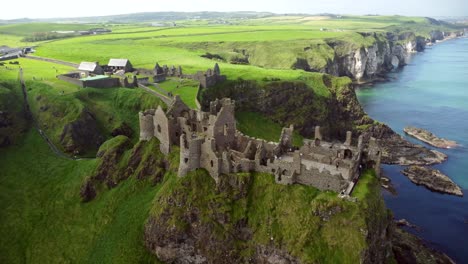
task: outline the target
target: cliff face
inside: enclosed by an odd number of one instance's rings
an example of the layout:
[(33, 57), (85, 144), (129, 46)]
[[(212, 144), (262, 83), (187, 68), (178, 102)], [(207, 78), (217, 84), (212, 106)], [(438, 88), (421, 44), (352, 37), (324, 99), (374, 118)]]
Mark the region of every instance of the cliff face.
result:
[[(446, 32), (435, 30), (430, 32), (427, 38), (416, 35), (410, 32), (398, 34), (389, 32), (384, 35), (375, 33), (360, 33), (366, 37), (371, 37), (375, 40), (373, 44), (356, 48), (350, 47), (349, 43), (342, 41), (330, 40), (326, 43), (335, 50), (333, 59), (328, 59), (325, 69), (314, 69), (314, 70), (338, 76), (347, 76), (358, 82), (371, 81), (381, 77), (393, 69), (406, 65), (409, 61), (411, 54), (424, 51), (427, 45), (446, 39), (458, 37), (463, 35), (463, 31), (455, 32)], [(306, 67), (298, 67), (306, 70), (312, 69), (306, 64), (302, 64)]]
[(275, 184), (272, 175), (262, 174), (247, 174), (225, 175), (217, 185), (205, 171), (201, 170), (178, 179), (168, 175), (160, 193), (156, 196), (153, 209), (145, 227), (145, 246), (161, 260), (167, 263), (382, 263), (391, 255), (391, 245), (387, 230), (390, 224), (389, 215), (380, 196), (378, 180), (373, 176), (370, 184), (364, 187), (368, 192), (355, 203), (338, 198), (335, 194), (321, 193), (313, 188), (298, 185), (286, 186)]
[(363, 81), (372, 80), (381, 76), (398, 67), (401, 67), (407, 64), (412, 53), (424, 51), (426, 43), (430, 43), (444, 38), (444, 32), (433, 32), (430, 39), (425, 39), (412, 33), (405, 33), (398, 35), (391, 33), (384, 35), (373, 34), (375, 41), (372, 45), (351, 50), (342, 47), (348, 44), (341, 42), (329, 42), (328, 44), (334, 48), (335, 52), (334, 59), (328, 62), (325, 72), (337, 76), (347, 76), (359, 82)]

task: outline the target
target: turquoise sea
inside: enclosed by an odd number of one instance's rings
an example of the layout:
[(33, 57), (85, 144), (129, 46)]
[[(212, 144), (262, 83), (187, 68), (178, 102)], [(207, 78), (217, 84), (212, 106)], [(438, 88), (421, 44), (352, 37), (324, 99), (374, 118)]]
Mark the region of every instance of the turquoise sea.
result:
[[(461, 146), (457, 148), (439, 151), (446, 153), (449, 157), (448, 161), (435, 167), (447, 175), (462, 188), (465, 196), (461, 198), (432, 192), (423, 187), (414, 185), (404, 176), (400, 172), (403, 167), (383, 165), (383, 173), (390, 178), (397, 190), (398, 195), (394, 196), (385, 192), (384, 198), (388, 207), (394, 212), (395, 218), (403, 218), (420, 227), (421, 231), (409, 230), (426, 240), (434, 247), (444, 252), (451, 257), (458, 263), (468, 263), (468, 38), (462, 38), (439, 43), (434, 46), (429, 47), (423, 52), (414, 55), (408, 65), (402, 69), (390, 74), (391, 81), (360, 88), (357, 92), (359, 100), (367, 113), (373, 118), (387, 124), (395, 131), (403, 135), (403, 127), (410, 125), (427, 129), (440, 137), (457, 141)], [(417, 140), (407, 137), (410, 141), (431, 147)]]

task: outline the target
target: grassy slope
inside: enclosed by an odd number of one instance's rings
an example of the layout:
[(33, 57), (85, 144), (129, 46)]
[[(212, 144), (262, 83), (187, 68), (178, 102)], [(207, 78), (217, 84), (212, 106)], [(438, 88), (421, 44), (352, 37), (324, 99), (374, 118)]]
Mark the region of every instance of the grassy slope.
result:
[[(100, 89), (92, 88), (80, 89), (79, 87), (57, 79), (55, 75), (73, 70), (73, 68), (46, 62), (23, 59), (19, 59), (20, 64), (23, 69), (28, 91), (28, 97), (30, 105), (35, 117), (38, 121), (40, 126), (52, 140), (56, 145), (60, 145), (60, 136), (63, 130), (64, 125), (77, 119), (84, 108), (93, 113), (98, 121), (99, 127), (104, 136), (108, 138), (112, 130), (118, 127), (124, 122), (128, 124), (134, 131), (132, 139), (134, 143), (138, 138), (139, 125), (137, 115), (140, 110), (157, 107), (161, 102), (154, 96), (148, 94), (142, 90), (121, 88)], [(11, 82), (17, 82), (18, 74), (17, 66), (7, 65), (11, 68), (6, 70), (6, 67), (0, 67), (0, 77)], [(41, 108), (47, 107), (47, 111), (42, 111)]]
[(113, 189), (104, 193), (91, 203), (85, 204), (80, 203), (79, 190), (84, 179), (92, 171), (96, 164), (96, 160), (70, 161), (55, 157), (37, 132), (31, 130), (20, 144), (0, 151), (0, 209), (2, 217), (0, 219), (0, 233), (2, 238), (0, 242), (0, 263), (66, 263), (70, 262), (87, 263), (130, 263), (155, 262), (154, 258), (145, 251), (142, 240), (143, 225), (157, 189), (150, 186), (147, 182), (130, 179)]
[[(163, 214), (170, 213), (169, 224), (183, 230), (189, 227), (190, 223), (185, 222), (183, 215), (195, 210), (202, 223), (221, 228), (218, 235), (223, 239), (223, 234), (235, 232), (233, 228), (238, 220), (246, 219), (253, 235), (252, 239), (246, 242), (238, 241), (236, 245), (242, 249), (241, 254), (249, 256), (254, 252), (257, 245), (272, 245), (285, 250), (305, 263), (358, 263), (362, 257), (361, 253), (367, 248), (365, 236), (360, 230), (367, 230), (367, 221), (374, 218), (375, 213), (385, 215), (386, 211), (372, 211), (365, 209), (376, 201), (369, 195), (378, 192), (379, 186), (374, 184), (363, 186), (359, 185), (357, 189), (368, 188), (369, 194), (361, 196), (358, 203), (349, 202), (338, 198), (335, 193), (327, 192), (321, 192), (311, 187), (296, 185), (289, 186), (279, 185), (274, 182), (273, 176), (261, 173), (232, 175), (224, 177), (231, 177), (230, 182), (235, 182), (241, 187), (252, 179), (244, 188), (248, 188), (246, 197), (239, 194), (235, 189), (233, 193), (216, 191), (215, 183), (205, 171), (201, 170), (182, 178), (168, 176), (155, 201), (151, 215), (156, 218)], [(213, 215), (227, 214), (228, 223), (219, 226)], [(186, 206), (176, 207), (166, 204), (167, 199)], [(375, 177), (372, 173), (368, 172), (365, 176), (369, 181), (376, 182)], [(212, 206), (221, 202), (222, 207)], [(191, 202), (184, 202), (185, 198)]]
[[(180, 97), (190, 108), (194, 109), (197, 107), (195, 101), (196, 95), (197, 97), (199, 83), (196, 81), (188, 79), (168, 78), (167, 80), (158, 84), (165, 92), (170, 92), (174, 95), (180, 95)], [(156, 91), (160, 91), (156, 89)]]
[[(263, 116), (260, 114), (253, 112), (236, 112), (237, 129), (243, 133), (250, 136), (267, 140), (267, 141), (278, 142), (281, 134), (282, 128), (280, 125)], [(302, 146), (303, 137), (296, 132), (293, 135), (293, 144), (296, 146)]]

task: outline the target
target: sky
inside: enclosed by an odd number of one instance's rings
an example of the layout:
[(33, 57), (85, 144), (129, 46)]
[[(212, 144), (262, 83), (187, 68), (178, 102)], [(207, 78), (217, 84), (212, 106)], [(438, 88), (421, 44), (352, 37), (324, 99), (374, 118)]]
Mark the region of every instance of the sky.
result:
[(196, 11), (264, 11), (278, 13), (308, 13), (312, 14), (323, 13), (346, 14), (369, 14), (419, 16), (430, 16), (434, 17), (449, 16), (468, 16), (468, 0), (348, 0), (230, 0), (226, 1), (220, 0), (104, 0), (87, 0), (69, 1), (47, 0), (23, 0), (17, 7), (12, 0), (2, 4), (2, 9), (9, 12), (1, 12), (0, 19), (35, 18), (77, 17), (90, 16), (99, 16), (142, 12), (177, 11), (191, 12)]

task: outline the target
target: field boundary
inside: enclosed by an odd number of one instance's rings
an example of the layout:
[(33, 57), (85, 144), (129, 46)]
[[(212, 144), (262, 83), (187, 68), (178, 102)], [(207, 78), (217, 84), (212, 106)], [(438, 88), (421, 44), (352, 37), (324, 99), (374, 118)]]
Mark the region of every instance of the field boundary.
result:
[(28, 55), (27, 54), (24, 58), (36, 60), (49, 62), (57, 64), (59, 64), (76, 68), (78, 68), (79, 64), (63, 61), (55, 59), (48, 58), (36, 56)]

